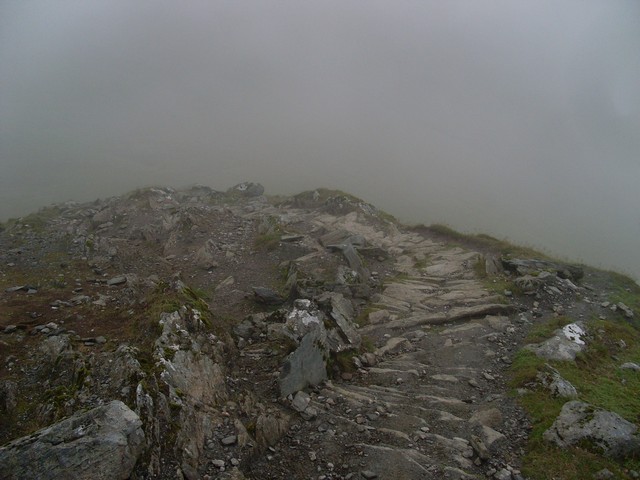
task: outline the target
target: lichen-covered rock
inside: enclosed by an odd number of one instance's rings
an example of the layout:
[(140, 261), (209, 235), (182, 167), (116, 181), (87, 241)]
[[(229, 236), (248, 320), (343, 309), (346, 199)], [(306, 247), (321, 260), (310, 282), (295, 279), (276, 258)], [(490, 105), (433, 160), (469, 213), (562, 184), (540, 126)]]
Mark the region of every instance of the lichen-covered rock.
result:
[(139, 417), (123, 403), (118, 400), (73, 416), (28, 436), (15, 440), (4, 447), (0, 448), (0, 478), (9, 480), (38, 479), (43, 480), (68, 478), (76, 480), (123, 480), (129, 478), (133, 469), (144, 446), (144, 435)]
[(549, 390), (553, 396), (557, 397), (574, 398), (578, 397), (576, 388), (568, 381), (562, 377), (556, 369), (547, 364), (544, 370), (538, 373), (537, 378), (543, 386)]
[(542, 436), (545, 440), (556, 444), (561, 447), (565, 447), (582, 443), (590, 444), (608, 456), (619, 459), (640, 455), (640, 438), (637, 433), (638, 428), (615, 413), (597, 408), (587, 403), (579, 401), (570, 401), (565, 404), (553, 424)]

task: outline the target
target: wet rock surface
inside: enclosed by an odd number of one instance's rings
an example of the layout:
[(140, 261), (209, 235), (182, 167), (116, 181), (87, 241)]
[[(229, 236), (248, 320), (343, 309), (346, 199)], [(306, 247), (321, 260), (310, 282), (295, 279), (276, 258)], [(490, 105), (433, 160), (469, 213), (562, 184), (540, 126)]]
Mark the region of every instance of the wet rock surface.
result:
[[(156, 479), (243, 478), (251, 479), (458, 478), (523, 478), (519, 469), (531, 423), (508, 393), (506, 372), (534, 322), (570, 313), (577, 320), (591, 313), (628, 316), (624, 307), (602, 307), (598, 293), (580, 284), (590, 273), (574, 266), (527, 259), (508, 259), (452, 244), (429, 232), (403, 226), (368, 204), (346, 194), (319, 189), (270, 203), (261, 185), (246, 182), (221, 193), (200, 185), (184, 190), (153, 188), (87, 204), (64, 204), (9, 225), (0, 234), (0, 264), (4, 281), (0, 292), (0, 347), (5, 355), (0, 367), (0, 440), (7, 445), (35, 429), (74, 419), (84, 411), (118, 403), (135, 415), (137, 444), (126, 455), (127, 477)], [(560, 330), (558, 345), (529, 347), (547, 352), (574, 350), (577, 332)], [(540, 381), (556, 395), (574, 397), (572, 390), (549, 370)], [(492, 286), (505, 277), (522, 290), (517, 295)], [(634, 370), (622, 362), (619, 369)]]
[(120, 401), (114, 401), (106, 405), (78, 414), (44, 429), (0, 447), (0, 476), (5, 479), (24, 479), (28, 478), (49, 479), (71, 478), (78, 479), (128, 479), (143, 449), (145, 438), (141, 427), (142, 423), (137, 415)]

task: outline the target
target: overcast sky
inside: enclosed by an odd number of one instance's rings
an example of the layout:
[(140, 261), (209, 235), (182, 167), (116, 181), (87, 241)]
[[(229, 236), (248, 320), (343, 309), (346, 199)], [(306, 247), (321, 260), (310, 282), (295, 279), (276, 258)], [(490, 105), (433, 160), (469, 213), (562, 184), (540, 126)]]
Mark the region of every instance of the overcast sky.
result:
[(269, 193), (292, 193), (320, 186), (346, 189), (410, 222), (444, 222), (464, 231), (481, 231), (544, 248), (554, 253), (640, 275), (640, 2), (608, 0), (328, 1), (44, 1), (0, 0), (0, 219), (25, 214), (51, 202), (107, 197), (149, 184), (181, 186), (198, 182), (221, 190), (246, 179), (263, 183)]

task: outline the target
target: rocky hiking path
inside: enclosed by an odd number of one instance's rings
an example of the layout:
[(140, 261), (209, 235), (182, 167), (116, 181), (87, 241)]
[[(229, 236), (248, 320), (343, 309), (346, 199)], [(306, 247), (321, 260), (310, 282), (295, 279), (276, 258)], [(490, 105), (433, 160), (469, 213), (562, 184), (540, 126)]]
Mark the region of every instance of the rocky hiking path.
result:
[[(67, 203), (0, 225), (0, 465), (0, 478), (177, 480), (246, 479), (499, 479), (544, 478), (639, 478), (640, 437), (637, 433), (640, 383), (640, 338), (635, 320), (640, 309), (640, 289), (622, 276), (551, 261), (523, 248), (515, 256), (500, 256), (510, 245), (485, 236), (466, 237), (439, 228), (407, 227), (373, 206), (344, 193), (324, 189), (268, 200), (260, 184), (242, 183), (222, 193), (200, 185), (186, 189), (150, 188), (85, 204)], [(93, 454), (95, 445), (112, 454)]]
[[(316, 228), (328, 231), (344, 231), (365, 237), (368, 244), (392, 253), (393, 260), (380, 292), (371, 298), (366, 326), (358, 330), (378, 347), (372, 352), (353, 359), (358, 368), (312, 390), (309, 395), (298, 393), (292, 407), (300, 411), (302, 419), (272, 457), (288, 455), (287, 468), (293, 467), (297, 478), (382, 478), (410, 479), (425, 478), (473, 478), (498, 474), (497, 478), (518, 478), (517, 464), (527, 429), (527, 422), (506, 395), (502, 371), (510, 364), (510, 354), (518, 343), (519, 329), (508, 316), (513, 310), (501, 296), (487, 290), (476, 276), (473, 266), (481, 258), (478, 253), (435, 242), (415, 232), (381, 232), (356, 222), (357, 216), (337, 217), (327, 215), (313, 220)], [(270, 460), (266, 459), (254, 466), (257, 471), (270, 470)]]

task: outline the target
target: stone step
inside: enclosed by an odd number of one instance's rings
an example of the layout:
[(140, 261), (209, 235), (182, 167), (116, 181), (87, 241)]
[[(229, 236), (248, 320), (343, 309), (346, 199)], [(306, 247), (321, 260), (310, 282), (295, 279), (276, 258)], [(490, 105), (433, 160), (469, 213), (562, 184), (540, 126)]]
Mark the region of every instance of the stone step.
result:
[[(385, 327), (391, 329), (396, 329), (401, 330), (423, 325), (438, 325), (456, 322), (467, 319), (483, 317), (487, 315), (495, 315), (508, 314), (513, 311), (512, 305), (497, 303), (487, 304), (483, 304), (466, 307), (455, 307), (446, 312), (440, 313), (413, 316), (405, 318), (401, 318), (388, 322)], [(409, 311), (408, 306), (406, 311)]]

